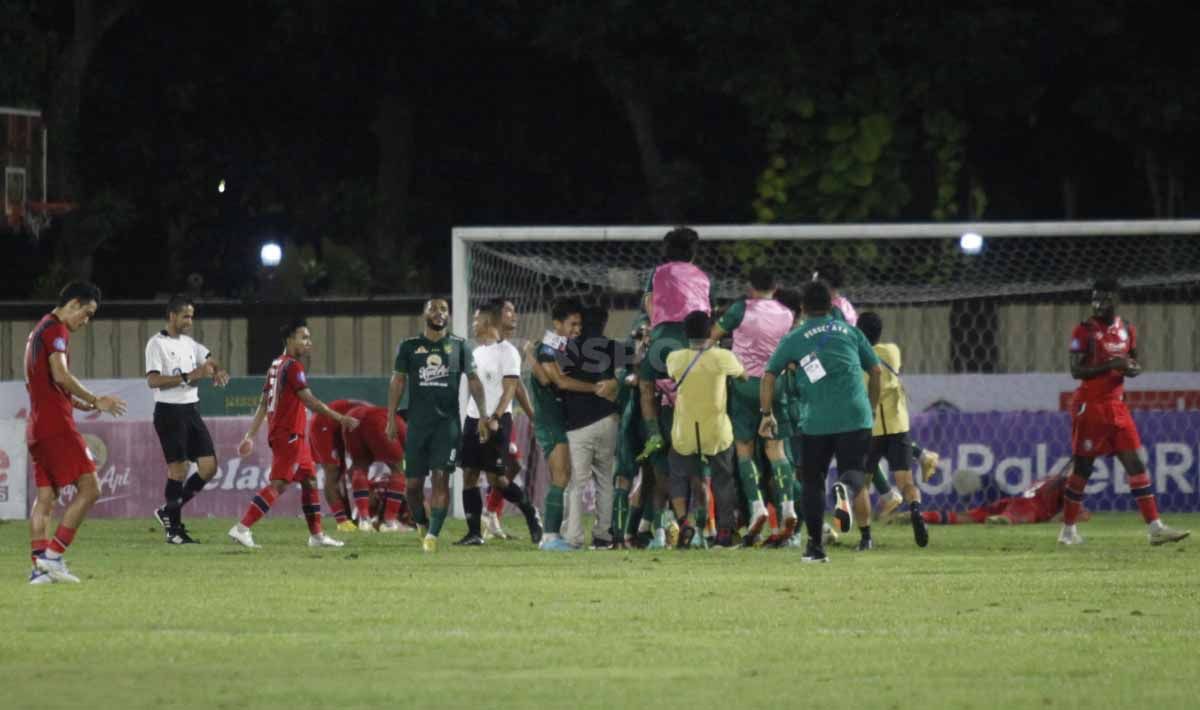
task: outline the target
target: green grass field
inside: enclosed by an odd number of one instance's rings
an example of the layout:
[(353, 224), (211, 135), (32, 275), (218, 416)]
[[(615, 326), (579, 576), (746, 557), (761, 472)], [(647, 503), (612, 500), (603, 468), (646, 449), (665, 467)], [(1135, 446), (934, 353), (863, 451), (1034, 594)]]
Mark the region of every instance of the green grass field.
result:
[[(1200, 702), (1195, 678), (1200, 630), (1200, 547), (1195, 540), (1152, 549), (1135, 514), (1099, 515), (1080, 529), (1089, 541), (1080, 548), (1056, 549), (1054, 524), (1009, 528), (935, 527), (929, 549), (915, 549), (907, 528), (878, 527), (876, 551), (859, 555), (846, 547), (831, 548), (832, 565), (801, 565), (799, 550), (538, 553), (526, 542), (491, 542), (484, 548), (454, 548), (462, 524), (447, 526), (438, 555), (423, 556), (416, 536), (347, 535), (344, 549), (309, 550), (302, 519), (268, 519), (255, 528), (262, 550), (248, 551), (225, 543), (226, 520), (191, 520), (193, 535), (208, 544), (168, 548), (152, 520), (87, 522), (68, 556), (81, 585), (27, 586), (27, 529), (23, 523), (0, 524), (0, 545), (9, 571), (0, 583), (0, 708), (135, 708), (580, 707), (763, 708), (772, 707), (929, 708), (1195, 708)], [(1200, 515), (1168, 517), (1175, 526), (1200, 528)], [(521, 529), (519, 518), (506, 518), (508, 529)]]

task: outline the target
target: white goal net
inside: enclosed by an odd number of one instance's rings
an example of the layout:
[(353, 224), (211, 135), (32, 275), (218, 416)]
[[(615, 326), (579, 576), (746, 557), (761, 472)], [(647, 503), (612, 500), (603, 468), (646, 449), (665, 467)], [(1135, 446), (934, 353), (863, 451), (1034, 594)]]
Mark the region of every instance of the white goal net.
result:
[[(1138, 355), (1146, 373), (1127, 382), (1128, 398), (1145, 445), (1144, 453), (1165, 510), (1200, 510), (1200, 327), (1200, 220), (1173, 221), (868, 225), (752, 225), (695, 227), (701, 238), (697, 262), (713, 279), (717, 311), (745, 293), (745, 277), (751, 266), (772, 266), (782, 286), (799, 287), (819, 268), (840, 278), (840, 290), (859, 312), (876, 311), (884, 321), (883, 340), (901, 346), (903, 379), (914, 415), (913, 438), (942, 456), (941, 473), (925, 484), (926, 497), (959, 506), (1018, 492), (1063, 464), (1070, 448), (1066, 402), (1076, 383), (1068, 376), (1068, 344), (1073, 327), (1090, 315), (1090, 285), (1099, 277), (1117, 278), (1122, 286), (1119, 314), (1138, 329)], [(549, 324), (549, 306), (558, 296), (573, 295), (610, 308), (609, 336), (623, 338), (637, 315), (644, 286), (660, 260), (666, 226), (638, 227), (460, 228), (454, 230), (454, 319), (456, 332), (466, 334), (471, 308), (498, 295), (512, 300), (520, 311), (520, 338), (537, 337)], [(1088, 490), (1091, 509), (1134, 509), (1119, 464), (1099, 461)], [(984, 489), (967, 501), (955, 499), (948, 473), (970, 468), (984, 474)], [(982, 236), (982, 248), (970, 254), (960, 237), (969, 233)]]

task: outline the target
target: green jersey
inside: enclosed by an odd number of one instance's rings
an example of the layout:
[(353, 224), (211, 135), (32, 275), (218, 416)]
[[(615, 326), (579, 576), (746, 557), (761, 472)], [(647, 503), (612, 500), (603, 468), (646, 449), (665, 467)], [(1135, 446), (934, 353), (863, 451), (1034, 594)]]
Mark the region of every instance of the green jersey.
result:
[(428, 419), (456, 418), (460, 417), (459, 396), (460, 377), (474, 372), (473, 358), (463, 339), (452, 334), (433, 342), (422, 335), (403, 340), (395, 360), (394, 371), (406, 375), (406, 395), (409, 400), (409, 422), (421, 422)]
[(862, 331), (831, 315), (806, 320), (795, 330), (785, 336), (767, 364), (767, 371), (780, 374), (793, 362), (798, 366), (794, 375), (798, 391), (808, 406), (804, 423), (804, 434), (825, 435), (872, 428), (873, 416), (862, 373), (879, 365), (878, 358)]

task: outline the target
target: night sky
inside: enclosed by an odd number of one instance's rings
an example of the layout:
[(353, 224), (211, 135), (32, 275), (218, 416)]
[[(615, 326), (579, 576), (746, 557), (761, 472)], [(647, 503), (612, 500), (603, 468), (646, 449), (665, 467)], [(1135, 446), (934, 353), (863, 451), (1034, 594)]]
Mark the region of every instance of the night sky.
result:
[[(837, 159), (829, 127), (884, 115), (892, 137), (872, 171), (874, 183), (827, 194), (813, 176), (795, 179), (773, 217), (784, 222), (1183, 217), (1197, 214), (1200, 198), (1189, 157), (1199, 153), (1200, 65), (1192, 36), (1200, 11), (1170, 4), (1152, 12), (1126, 2), (1062, 3), (1035, 12), (1018, 3), (964, 3), (950, 12), (906, 2), (883, 14), (874, 3), (611, 2), (607, 3), (456, 2), (350, 3), (227, 0), (197, 4), (133, 2), (97, 43), (83, 78), (76, 138), (79, 214), (36, 242), (10, 235), (2, 241), (5, 272), (0, 298), (22, 298), (47, 287), (39, 276), (78, 272), (78, 247), (95, 250), (89, 273), (112, 298), (147, 298), (184, 287), (189, 273), (203, 276), (202, 295), (242, 298), (252, 292), (257, 249), (269, 237), (309, 248), (326, 273), (304, 281), (305, 295), (434, 291), (449, 263), (449, 231), (455, 225), (738, 223), (761, 221), (764, 172), (779, 157), (790, 169), (812, 156)], [(22, 72), (7, 78), (0, 104), (54, 106), (54, 77), (77, 24), (70, 5), (0, 0), (0, 8), (32, 20), (3, 34), (0, 53), (24, 57)], [(376, 133), (387, 96), (411, 118), (388, 153)], [(945, 113), (962, 129), (952, 149), (939, 153), (928, 118)], [(371, 272), (356, 279), (342, 262), (358, 258)], [(661, 168), (654, 177), (647, 169), (647, 136)], [(379, 232), (397, 232), (380, 261)], [(798, 113), (801, 100), (812, 100), (816, 115)], [(115, 0), (93, 0), (98, 12), (121, 4)], [(635, 132), (635, 103), (646, 123)], [(11, 268), (31, 261), (47, 269)]]

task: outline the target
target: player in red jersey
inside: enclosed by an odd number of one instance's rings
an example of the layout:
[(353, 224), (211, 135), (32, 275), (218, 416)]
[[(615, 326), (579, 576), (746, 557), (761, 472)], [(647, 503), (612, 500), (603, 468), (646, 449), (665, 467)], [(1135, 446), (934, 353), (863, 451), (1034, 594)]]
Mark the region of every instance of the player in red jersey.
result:
[[(57, 307), (40, 321), (28, 337), (24, 358), (26, 386), (31, 402), (26, 437), (37, 488), (36, 500), (30, 515), (31, 555), (33, 566), (29, 580), (31, 584), (81, 581), (67, 570), (63, 556), (91, 507), (100, 495), (94, 460), (74, 424), (73, 409), (106, 412), (118, 417), (125, 413), (126, 403), (115, 396), (97, 396), (84, 387), (70, 372), (68, 350), (70, 334), (86, 326), (99, 308), (101, 292), (94, 284), (73, 281), (60, 291)], [(47, 539), (53, 508), (61, 488), (74, 484), (77, 491), (52, 539)]]
[(367, 404), (350, 409), (347, 415), (360, 421), (358, 429), (344, 435), (346, 450), (352, 461), (350, 473), (360, 531), (374, 531), (370, 505), (371, 484), (368, 475), (368, 467), (375, 462), (387, 463), (389, 469), (386, 502), (379, 528), (380, 532), (406, 532), (410, 530), (401, 525), (398, 519), (402, 507), (405, 503), (406, 478), (404, 472), (404, 446), (408, 427), (403, 418), (393, 413), (397, 435), (397, 439), (390, 439), (387, 434), (388, 409)]
[[(923, 511), (922, 516), (927, 523), (934, 524), (986, 523), (1005, 525), (1043, 523), (1051, 521), (1061, 513), (1064, 505), (1064, 495), (1068, 474), (1063, 472), (1046, 477), (1036, 482), (1017, 496), (1004, 497), (982, 506), (972, 508), (962, 515), (954, 511)], [(1089, 519), (1091, 514), (1084, 510), (1079, 512), (1079, 520)]]
[[(314, 463), (321, 471), (325, 500), (335, 518), (338, 531), (348, 532), (357, 529), (354, 522), (349, 518), (349, 506), (343, 484), (343, 476), (345, 472), (345, 447), (341, 424), (317, 412), (311, 419), (308, 434), (310, 448)], [(370, 403), (354, 399), (340, 399), (327, 403), (330, 409), (339, 414), (347, 414), (348, 410)]]
[(304, 319), (289, 322), (281, 331), (285, 351), (270, 365), (259, 406), (250, 428), (239, 445), (238, 454), (245, 459), (253, 450), (253, 441), (264, 419), (269, 419), (268, 442), (273, 454), (269, 484), (259, 491), (239, 523), (232, 527), (228, 534), (235, 542), (250, 548), (260, 547), (253, 540), (250, 528), (267, 513), (279, 495), (293, 482), (300, 483), (303, 509), (310, 533), (308, 547), (341, 547), (344, 543), (329, 537), (322, 531), (319, 492), (316, 486), (314, 467), (307, 437), (307, 408), (337, 422), (347, 431), (353, 431), (358, 425), (358, 420), (334, 411), (314, 396), (309, 388), (304, 368), (298, 358), (308, 353), (312, 349), (311, 335)]
[(1149, 526), (1149, 541), (1153, 546), (1178, 541), (1188, 536), (1189, 531), (1177, 531), (1163, 524), (1159, 517), (1150, 477), (1137, 452), (1142, 442), (1124, 400), (1124, 378), (1137, 376), (1142, 371), (1137, 359), (1137, 335), (1134, 326), (1115, 315), (1120, 286), (1114, 279), (1101, 279), (1094, 284), (1092, 295), (1092, 317), (1074, 328), (1070, 345), (1070, 370), (1072, 377), (1081, 381), (1072, 399), (1072, 439), (1073, 471), (1066, 484), (1063, 526), (1057, 542), (1068, 545), (1083, 543), (1075, 525), (1082, 506), (1085, 487), (1097, 456), (1116, 455), (1126, 473), (1129, 485), (1144, 520)]

